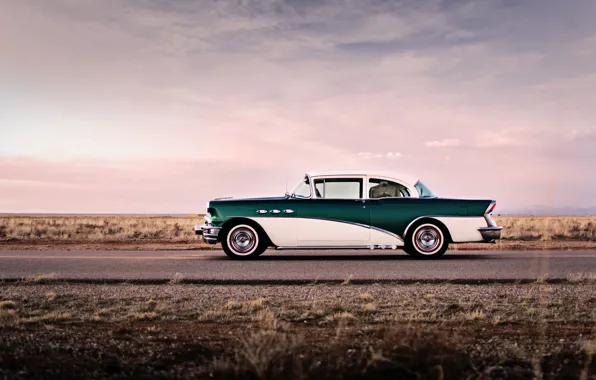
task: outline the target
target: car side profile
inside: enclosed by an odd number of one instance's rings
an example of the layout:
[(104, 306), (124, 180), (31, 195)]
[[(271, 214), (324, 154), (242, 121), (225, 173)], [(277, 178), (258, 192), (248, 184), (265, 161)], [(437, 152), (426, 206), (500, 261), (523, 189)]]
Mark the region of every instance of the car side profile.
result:
[(269, 246), (278, 249), (402, 249), (407, 253), (418, 258), (438, 258), (446, 252), (450, 243), (491, 242), (500, 239), (502, 227), (497, 226), (491, 215), (496, 206), (496, 200), (449, 199), (438, 197), (417, 178), (389, 173), (352, 171), (308, 172), (291, 192), (279, 197), (241, 199), (229, 198), (218, 198), (208, 202), (204, 225), (195, 225), (195, 232), (210, 244), (221, 243), (225, 253), (232, 259), (249, 259), (261, 255)]

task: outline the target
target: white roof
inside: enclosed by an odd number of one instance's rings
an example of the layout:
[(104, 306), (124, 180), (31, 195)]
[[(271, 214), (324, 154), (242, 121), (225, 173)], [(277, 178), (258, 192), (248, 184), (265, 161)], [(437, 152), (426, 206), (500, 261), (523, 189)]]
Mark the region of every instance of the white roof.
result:
[(390, 171), (366, 170), (328, 170), (324, 171), (311, 171), (306, 173), (309, 177), (328, 176), (361, 176), (378, 177), (391, 178), (399, 182), (406, 183), (412, 186), (417, 182), (419, 178), (411, 175), (407, 173), (402, 173)]

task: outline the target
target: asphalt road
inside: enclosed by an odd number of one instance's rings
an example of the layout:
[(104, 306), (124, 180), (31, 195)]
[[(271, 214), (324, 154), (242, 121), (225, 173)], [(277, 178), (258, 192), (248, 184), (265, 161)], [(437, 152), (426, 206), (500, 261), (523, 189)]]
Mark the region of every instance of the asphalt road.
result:
[(318, 281), (330, 280), (373, 281), (398, 280), (531, 280), (540, 278), (557, 279), (566, 279), (576, 274), (596, 274), (596, 251), (538, 251), (498, 252), (477, 251), (465, 252), (448, 252), (442, 259), (430, 261), (413, 259), (400, 251), (285, 251), (269, 251), (255, 261), (234, 261), (227, 258), (222, 251), (163, 251), (159, 252), (115, 251), (104, 252), (78, 251), (0, 251), (0, 279), (20, 279), (31, 276), (52, 274), (56, 279), (76, 279), (99, 280), (117, 279), (134, 280), (170, 280), (178, 273), (188, 280), (283, 281), (301, 280)]

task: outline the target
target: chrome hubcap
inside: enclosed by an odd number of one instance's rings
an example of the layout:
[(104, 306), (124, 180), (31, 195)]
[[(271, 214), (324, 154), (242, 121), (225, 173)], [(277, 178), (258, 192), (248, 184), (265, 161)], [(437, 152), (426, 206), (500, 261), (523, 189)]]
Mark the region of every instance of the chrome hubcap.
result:
[(420, 250), (427, 252), (431, 252), (435, 250), (439, 246), (441, 239), (439, 233), (436, 229), (430, 227), (426, 227), (419, 230), (416, 236), (416, 244)]
[(244, 253), (250, 251), (254, 246), (256, 239), (254, 235), (250, 230), (243, 228), (239, 228), (233, 232), (230, 238), (230, 242), (234, 250), (240, 253)]

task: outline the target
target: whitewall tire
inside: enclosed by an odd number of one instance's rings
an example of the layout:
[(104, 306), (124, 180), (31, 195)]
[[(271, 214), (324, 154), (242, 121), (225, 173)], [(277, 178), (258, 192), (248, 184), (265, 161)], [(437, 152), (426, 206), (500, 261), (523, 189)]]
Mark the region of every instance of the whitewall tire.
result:
[(449, 242), (446, 235), (443, 231), (441, 227), (431, 222), (425, 222), (413, 228), (412, 232), (408, 234), (407, 240), (406, 251), (410, 254), (419, 258), (434, 258), (442, 256), (447, 250)]
[(266, 247), (263, 243), (263, 236), (260, 235), (256, 228), (247, 224), (238, 224), (231, 227), (224, 235), (224, 239), (221, 241), (223, 249), (227, 256), (234, 259), (244, 259), (253, 258), (260, 255), (265, 251)]

